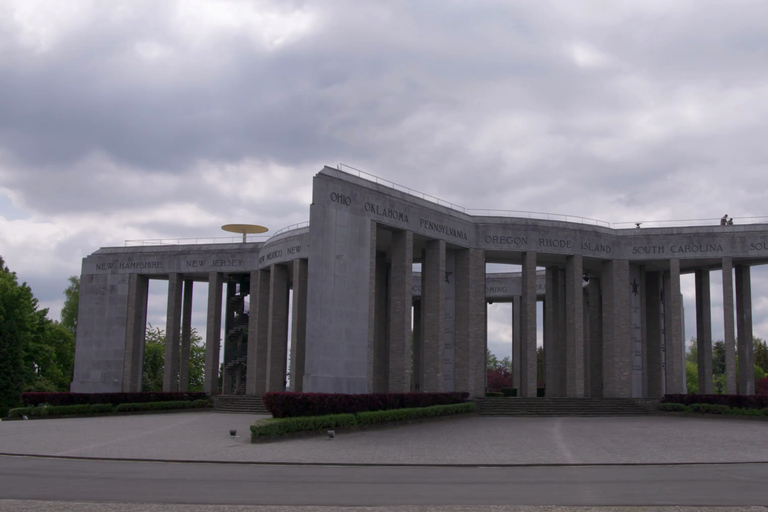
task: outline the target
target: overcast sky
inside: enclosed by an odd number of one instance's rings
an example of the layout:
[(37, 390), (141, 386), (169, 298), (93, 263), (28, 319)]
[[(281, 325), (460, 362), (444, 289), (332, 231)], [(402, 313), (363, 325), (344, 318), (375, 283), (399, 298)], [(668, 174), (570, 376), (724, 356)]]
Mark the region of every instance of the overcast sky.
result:
[[(68, 277), (79, 274), (82, 258), (102, 246), (124, 246), (125, 240), (221, 236), (220, 225), (233, 222), (259, 223), (274, 230), (308, 219), (312, 177), (325, 165), (344, 163), (465, 207), (542, 211), (621, 222), (720, 218), (726, 212), (738, 220), (768, 215), (768, 2), (760, 1), (446, 1), (158, 1), (0, 0), (0, 254), (57, 319)], [(768, 273), (753, 269), (755, 335), (768, 338)], [(489, 327), (490, 346), (502, 356), (510, 336), (508, 305), (493, 305)], [(692, 279), (684, 278), (687, 337), (695, 335)], [(718, 273), (713, 273), (714, 338), (722, 337)], [(161, 317), (164, 302), (155, 300), (150, 318)]]

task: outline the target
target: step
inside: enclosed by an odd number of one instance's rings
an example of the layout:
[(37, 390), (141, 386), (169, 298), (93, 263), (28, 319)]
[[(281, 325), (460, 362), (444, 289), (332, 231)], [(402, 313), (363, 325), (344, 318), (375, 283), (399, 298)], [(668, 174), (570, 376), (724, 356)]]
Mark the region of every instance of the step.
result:
[(219, 395), (214, 398), (214, 409), (219, 412), (230, 412), (256, 414), (269, 414), (263, 404), (261, 397), (246, 395)]

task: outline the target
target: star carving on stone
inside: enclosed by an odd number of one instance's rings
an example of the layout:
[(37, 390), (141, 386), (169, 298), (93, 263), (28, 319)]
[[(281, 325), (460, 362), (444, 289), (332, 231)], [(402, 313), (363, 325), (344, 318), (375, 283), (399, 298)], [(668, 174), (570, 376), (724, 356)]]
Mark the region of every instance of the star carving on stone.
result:
[(636, 279), (632, 279), (634, 280), (630, 283), (632, 288), (632, 294), (634, 295), (638, 295), (639, 287), (639, 283), (637, 283)]
[(446, 283), (450, 283), (449, 278), (453, 273), (454, 272), (445, 272), (445, 281)]

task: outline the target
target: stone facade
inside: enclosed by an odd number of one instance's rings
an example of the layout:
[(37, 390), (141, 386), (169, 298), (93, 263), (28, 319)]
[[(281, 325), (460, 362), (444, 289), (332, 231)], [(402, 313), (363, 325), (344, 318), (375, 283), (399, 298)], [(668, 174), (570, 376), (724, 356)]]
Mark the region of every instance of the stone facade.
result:
[[(534, 397), (542, 384), (547, 396), (650, 397), (685, 391), (683, 321), (680, 274), (695, 272), (697, 333), (700, 344), (700, 388), (710, 390), (712, 369), (706, 346), (711, 342), (709, 271), (723, 271), (728, 392), (751, 393), (752, 327), (750, 265), (768, 263), (768, 225), (614, 229), (605, 225), (513, 217), (478, 216), (328, 167), (315, 176), (309, 226), (283, 232), (262, 243), (104, 248), (83, 259), (73, 392), (135, 391), (140, 390), (148, 281), (155, 279), (168, 281), (168, 303), (165, 390), (187, 389), (192, 286), (195, 281), (208, 283), (205, 391), (217, 392), (219, 363), (224, 365), (224, 393), (259, 394), (289, 388), (296, 391), (352, 393), (422, 391), (466, 391), (476, 397), (485, 393), (486, 303), (513, 302), (513, 376), (522, 396)], [(520, 264), (521, 273), (486, 273), (486, 263)], [(544, 338), (544, 382), (537, 382), (536, 339)], [(543, 337), (537, 333), (537, 302), (544, 300)], [(735, 353), (741, 365), (736, 383)]]

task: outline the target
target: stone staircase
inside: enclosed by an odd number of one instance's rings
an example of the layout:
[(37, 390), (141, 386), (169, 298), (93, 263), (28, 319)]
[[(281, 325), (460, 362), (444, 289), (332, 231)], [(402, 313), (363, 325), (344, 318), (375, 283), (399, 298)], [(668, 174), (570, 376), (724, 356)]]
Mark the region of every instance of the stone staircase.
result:
[(650, 413), (648, 407), (630, 398), (529, 398), (507, 397), (489, 397), (476, 399), (479, 414), (486, 416), (612, 416), (645, 415)]
[(220, 412), (250, 414), (269, 414), (264, 405), (260, 396), (226, 394), (214, 397), (214, 411)]

